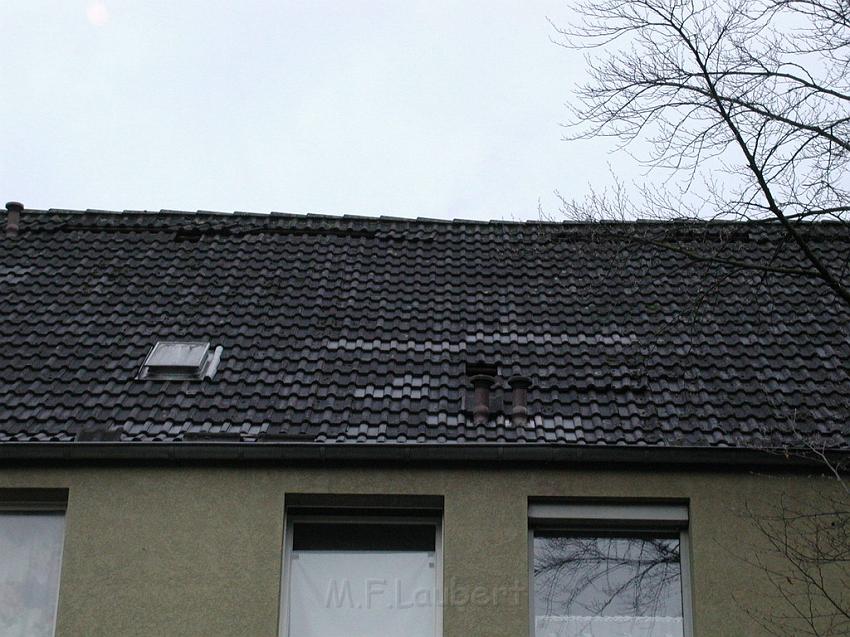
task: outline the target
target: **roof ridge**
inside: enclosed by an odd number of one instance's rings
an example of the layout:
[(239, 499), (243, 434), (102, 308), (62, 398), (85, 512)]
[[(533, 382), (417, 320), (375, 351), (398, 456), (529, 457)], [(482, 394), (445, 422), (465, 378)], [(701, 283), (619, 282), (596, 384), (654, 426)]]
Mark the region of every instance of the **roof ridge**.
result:
[(159, 216), (175, 218), (183, 217), (194, 218), (202, 217), (229, 218), (243, 218), (247, 217), (259, 219), (267, 218), (271, 220), (286, 219), (379, 222), (397, 223), (436, 224), (444, 225), (457, 224), (487, 225), (492, 224), (518, 225), (525, 224), (564, 225), (572, 222), (553, 222), (535, 219), (517, 220), (489, 219), (485, 220), (461, 218), (445, 219), (430, 217), (409, 217), (389, 215), (375, 215), (342, 213), (338, 214), (316, 213), (296, 213), (273, 210), (268, 212), (245, 211), (179, 210), (175, 209), (143, 210), (127, 209), (123, 210), (50, 208), (48, 209), (25, 209), (22, 214), (98, 216), (102, 217), (145, 216), (152, 217)]
[[(723, 220), (675, 220), (651, 222), (644, 220), (611, 221), (491, 220), (440, 219), (376, 216), (245, 212), (183, 211), (164, 209), (158, 211), (138, 210), (109, 211), (92, 209), (74, 210), (52, 208), (47, 210), (27, 209), (21, 213), (18, 235), (51, 234), (77, 231), (112, 234), (183, 233), (181, 240), (193, 242), (208, 234), (240, 236), (284, 233), (289, 234), (336, 234), (350, 236), (366, 236), (420, 233), (430, 234), (430, 241), (439, 234), (514, 235), (524, 240), (547, 235), (551, 241), (597, 240), (626, 240), (630, 237), (643, 237), (649, 231), (662, 234), (667, 238), (700, 237), (713, 240), (734, 235), (738, 241), (767, 241), (783, 230), (778, 224)], [(806, 223), (810, 239), (850, 242), (850, 225), (833, 221), (815, 221)]]
[[(181, 218), (195, 219), (212, 218), (217, 220), (244, 219), (279, 221), (284, 219), (309, 221), (360, 222), (399, 224), (433, 225), (522, 226), (568, 227), (642, 227), (658, 225), (685, 227), (692, 226), (706, 227), (758, 225), (764, 227), (771, 224), (743, 220), (705, 219), (694, 218), (662, 220), (637, 219), (629, 220), (584, 221), (541, 219), (492, 219), (486, 220), (461, 218), (445, 219), (429, 217), (409, 217), (386, 215), (379, 215), (308, 213), (296, 213), (276, 211), (262, 212), (237, 210), (231, 211), (161, 209), (157, 210), (127, 209), (123, 210), (50, 208), (46, 209), (25, 209), (21, 214), (29, 216), (35, 215), (43, 217), (63, 215), (85, 217), (111, 218), (146, 217), (148, 221), (158, 217), (173, 220)], [(848, 226), (844, 222), (832, 220), (807, 221), (811, 226)]]

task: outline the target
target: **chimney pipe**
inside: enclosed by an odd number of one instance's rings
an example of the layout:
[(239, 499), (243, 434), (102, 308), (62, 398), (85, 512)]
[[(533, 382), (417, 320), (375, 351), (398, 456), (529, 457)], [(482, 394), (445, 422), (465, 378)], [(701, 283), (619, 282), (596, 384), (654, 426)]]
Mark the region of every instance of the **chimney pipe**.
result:
[(24, 208), (22, 203), (11, 201), (6, 203), (5, 207), (7, 212), (5, 232), (7, 236), (12, 237), (17, 235), (20, 223), (20, 215)]
[(521, 376), (513, 376), (507, 381), (512, 390), (512, 412), (511, 416), (513, 425), (517, 427), (522, 427), (528, 422), (528, 411), (527, 404), (528, 390), (532, 384), (529, 378)]
[(494, 382), (494, 377), (486, 374), (477, 374), (470, 378), (474, 388), (473, 401), (473, 422), (477, 425), (485, 424), (489, 420), (490, 404), (490, 390)]

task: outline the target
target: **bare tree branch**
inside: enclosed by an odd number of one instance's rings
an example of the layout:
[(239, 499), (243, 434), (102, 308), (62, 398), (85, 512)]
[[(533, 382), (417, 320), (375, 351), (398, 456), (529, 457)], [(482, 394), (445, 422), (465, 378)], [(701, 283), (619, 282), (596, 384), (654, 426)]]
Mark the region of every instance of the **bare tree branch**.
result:
[[(843, 259), (823, 250), (822, 236), (850, 240), (850, 102), (850, 2), (846, 0), (577, 0), (578, 23), (556, 29), (559, 45), (584, 51), (590, 80), (577, 88), (565, 140), (612, 138), (661, 180), (629, 188), (614, 175), (613, 186), (594, 189), (582, 200), (568, 200), (557, 193), (562, 214), (572, 220), (598, 224), (607, 237), (619, 227), (605, 222), (629, 219), (656, 219), (668, 223), (634, 224), (617, 236), (626, 251), (665, 250), (676, 268), (693, 267), (702, 277), (689, 309), (676, 318), (695, 321), (707, 295), (748, 272), (747, 282), (767, 288), (775, 277), (801, 277), (823, 286), (838, 304), (850, 309), (850, 242)], [(770, 452), (804, 456), (821, 469), (823, 490), (800, 502), (790, 498), (750, 514), (762, 547), (745, 558), (765, 576), (777, 604), (774, 612), (753, 618), (772, 635), (825, 637), (850, 634), (850, 489), (845, 479), (847, 467), (837, 460), (830, 443), (797, 426), (797, 414), (793, 414), (792, 429), (800, 432), (793, 445)], [(747, 233), (772, 237), (753, 252), (747, 252)], [(585, 588), (596, 587), (595, 572), (586, 570)], [(586, 547), (572, 545), (573, 554), (588, 555)], [(628, 571), (639, 580), (642, 571)]]
[[(647, 151), (638, 159), (652, 170), (668, 173), (664, 195), (656, 184), (624, 197), (621, 183), (616, 201), (592, 194), (586, 201), (561, 202), (572, 218), (603, 220), (623, 218), (625, 208), (633, 218), (682, 218), (699, 216), (752, 223), (776, 222), (790, 240), (770, 265), (693, 250), (683, 253), (700, 263), (716, 258), (719, 266), (815, 277), (825, 284), (842, 304), (850, 306), (849, 265), (825, 261), (800, 221), (846, 221), (850, 208), (850, 80), (845, 72), (850, 64), (850, 4), (845, 0), (606, 0), (578, 3), (579, 23), (568, 27), (555, 27), (563, 46), (585, 50), (591, 80), (578, 88), (566, 139), (617, 138), (621, 149), (639, 143)], [(786, 262), (793, 249), (807, 262), (804, 267)], [(691, 209), (698, 190), (708, 191), (699, 210)], [(653, 245), (675, 250), (677, 246), (655, 239)]]

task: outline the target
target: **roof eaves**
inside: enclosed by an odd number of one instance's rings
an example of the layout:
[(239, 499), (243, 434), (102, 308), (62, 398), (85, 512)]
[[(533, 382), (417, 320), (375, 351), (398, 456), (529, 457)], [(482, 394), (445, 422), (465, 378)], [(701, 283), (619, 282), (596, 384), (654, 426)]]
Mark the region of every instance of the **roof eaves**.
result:
[[(576, 466), (596, 465), (688, 467), (701, 470), (742, 467), (806, 468), (821, 466), (820, 461), (802, 457), (788, 456), (775, 450), (726, 447), (653, 447), (556, 445), (452, 444), (331, 444), (288, 442), (244, 442), (199, 440), (192, 442), (165, 443), (96, 441), (88, 442), (8, 442), (0, 445), (0, 458), (7, 461), (104, 461), (123, 460), (146, 461), (242, 461), (253, 460), (331, 462), (361, 461), (448, 462), (478, 462), (504, 464), (527, 463)], [(835, 458), (847, 459), (850, 449), (832, 453)]]

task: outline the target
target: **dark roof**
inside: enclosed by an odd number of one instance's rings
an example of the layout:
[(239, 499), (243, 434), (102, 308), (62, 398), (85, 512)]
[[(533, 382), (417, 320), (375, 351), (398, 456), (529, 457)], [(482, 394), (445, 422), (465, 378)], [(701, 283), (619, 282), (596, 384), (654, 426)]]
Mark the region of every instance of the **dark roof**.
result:
[[(712, 266), (636, 238), (662, 227), (667, 241), (686, 251), (716, 244), (729, 258), (771, 259), (791, 269), (806, 265), (773, 227), (735, 224), (573, 224), (445, 221), (345, 217), (196, 213), (24, 211), (17, 236), (0, 236), (0, 441), (179, 441), (204, 439), (338, 443), (537, 443), (580, 445), (724, 446), (759, 444), (767, 439), (793, 440), (801, 430), (840, 443), (850, 395), (850, 314), (817, 279)], [(528, 425), (514, 428), (499, 408), (487, 424), (475, 425), (465, 403), (467, 362), (499, 365), (495, 397), (507, 394), (505, 379), (517, 373), (531, 378)], [(215, 377), (200, 381), (136, 380), (137, 373), (154, 342), (165, 339), (207, 340), (224, 350)], [(835, 264), (850, 254), (850, 232), (837, 225), (809, 224), (805, 230), (823, 258)]]

